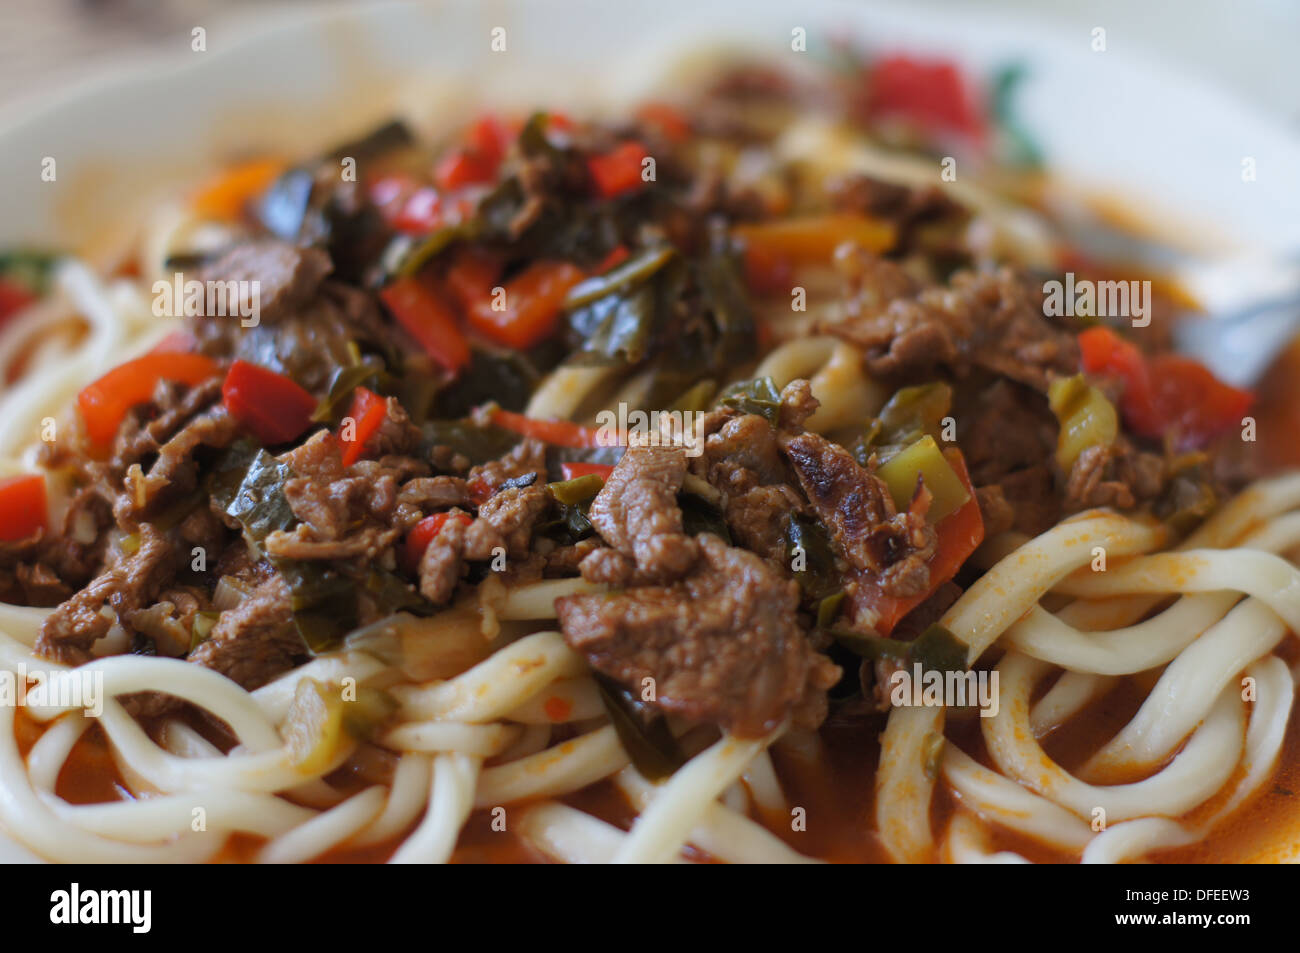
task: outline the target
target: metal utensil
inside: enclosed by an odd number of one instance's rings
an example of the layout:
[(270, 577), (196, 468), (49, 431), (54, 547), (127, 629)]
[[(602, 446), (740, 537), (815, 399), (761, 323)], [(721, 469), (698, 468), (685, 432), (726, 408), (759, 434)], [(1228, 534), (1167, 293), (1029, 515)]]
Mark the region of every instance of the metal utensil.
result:
[(1182, 315), (1173, 330), (1177, 349), (1203, 363), (1220, 379), (1239, 388), (1254, 385), (1286, 345), (1300, 334), (1300, 256), (1240, 255), (1217, 259), (1194, 256), (1116, 229), (1090, 216), (1066, 216), (1058, 223), (1067, 243), (1102, 261), (1119, 261), (1139, 267), (1146, 266), (1169, 276), (1201, 304), (1202, 312)]

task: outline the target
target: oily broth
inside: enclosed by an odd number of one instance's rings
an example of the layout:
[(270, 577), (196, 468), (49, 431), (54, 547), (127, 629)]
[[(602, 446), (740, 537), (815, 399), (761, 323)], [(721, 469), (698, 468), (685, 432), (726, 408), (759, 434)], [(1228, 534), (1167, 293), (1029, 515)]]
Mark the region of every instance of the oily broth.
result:
[[(874, 812), (874, 775), (884, 717), (868, 717), (850, 722), (831, 722), (820, 731), (821, 757), (812, 762), (777, 745), (771, 755), (789, 805), (805, 808), (806, 830), (794, 831), (787, 815), (754, 818), (798, 852), (832, 862), (883, 863), (889, 859), (870, 825)], [(1296, 810), (1300, 795), (1300, 713), (1293, 709), (1278, 769), (1260, 795), (1214, 829), (1203, 841), (1187, 847), (1156, 852), (1150, 859), (1165, 863), (1226, 863), (1270, 860), (1287, 849), (1300, 831)], [(1048, 754), (1068, 769), (1083, 763), (1136, 709), (1143, 695), (1139, 686), (1124, 678), (1114, 690), (1093, 703), (1044, 743)], [(76, 745), (59, 776), (56, 792), (71, 803), (99, 803), (122, 799), (127, 795), (99, 728), (92, 726)], [(494, 832), (490, 811), (474, 811), (463, 829), (452, 861), (462, 863), (544, 863), (548, 860), (510, 829)], [(602, 780), (560, 800), (626, 830), (636, 814), (611, 782)], [(993, 850), (1013, 851), (1037, 862), (1072, 862), (1078, 857), (991, 825), (987, 830)], [(383, 863), (414, 827), (386, 843), (360, 848), (338, 848), (319, 859), (329, 863)], [(948, 739), (984, 764), (989, 764), (976, 718), (951, 724)], [(253, 861), (264, 840), (236, 833), (217, 856), (215, 862), (238, 863)], [(956, 808), (958, 800), (940, 785), (932, 809), (932, 827), (941, 836)], [(20, 751), (25, 755), (44, 729), (19, 710), (17, 732)], [(692, 859), (711, 859), (697, 851)]]

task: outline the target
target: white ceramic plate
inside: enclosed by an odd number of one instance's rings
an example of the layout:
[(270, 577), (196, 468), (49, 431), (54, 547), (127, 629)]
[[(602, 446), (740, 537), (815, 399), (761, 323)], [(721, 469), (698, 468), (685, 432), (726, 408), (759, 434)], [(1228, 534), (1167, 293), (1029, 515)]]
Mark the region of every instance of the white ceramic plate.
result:
[[(803, 26), (813, 46), (829, 34), (847, 34), (872, 47), (951, 55), (979, 76), (1011, 60), (1023, 60), (1030, 72), (1018, 98), (1019, 115), (1065, 183), (1130, 197), (1136, 209), (1170, 215), (1191, 244), (1268, 253), (1300, 249), (1300, 139), (1278, 122), (1192, 77), (1172, 73), (1117, 41), (1104, 53), (1092, 52), (1089, 34), (1063, 35), (954, 7), (940, 15), (895, 4), (809, 0), (746, 0), (706, 6), (695, 0), (466, 3), (377, 3), (310, 11), (298, 9), (253, 29), (208, 30), (205, 52), (193, 52), (184, 37), (169, 58), (131, 66), (51, 100), (0, 110), (0, 179), (4, 192), (0, 247), (29, 244), (78, 250), (137, 218), (159, 192), (180, 186), (228, 156), (256, 148), (304, 155), (402, 111), (433, 123), (469, 115), (485, 100), (580, 106), (613, 103), (647, 89), (681, 54), (703, 48), (742, 46), (778, 59), (814, 55), (791, 52), (791, 30)], [(44, 157), (56, 158), (57, 179), (43, 183), (40, 173)], [(505, 28), (506, 52), (491, 52), (491, 30)], [(1257, 180), (1242, 181), (1242, 162), (1253, 157)], [(0, 844), (0, 859), (17, 859), (26, 852), (10, 854)]]
[[(0, 178), (5, 190), (0, 246), (24, 243), (75, 247), (144, 208), (154, 191), (182, 183), (224, 156), (261, 147), (308, 152), (403, 109), (431, 120), (470, 113), (481, 98), (534, 102), (613, 101), (654, 83), (656, 74), (684, 51), (712, 46), (746, 46), (779, 59), (815, 55), (791, 52), (791, 29), (806, 28), (812, 47), (830, 33), (848, 33), (877, 48), (923, 50), (950, 55), (980, 74), (1016, 58), (1028, 64), (1029, 76), (1018, 99), (1019, 113), (1065, 181), (1080, 188), (1124, 194), (1187, 225), (1181, 233), (1193, 243), (1281, 251), (1300, 248), (1300, 139), (1278, 122), (1194, 78), (1173, 74), (1113, 37), (1106, 52), (1092, 52), (1090, 34), (1062, 35), (962, 8), (916, 11), (897, 4), (803, 0), (758, 0), (706, 5), (690, 0), (542, 2), (498, 0), (494, 2), (378, 3), (289, 13), (251, 30), (208, 30), (205, 53), (190, 50), (187, 37), (178, 37), (176, 53), (73, 89), (56, 100), (0, 111)], [(41, 182), (41, 162), (48, 155), (57, 161), (57, 181)], [(506, 29), (506, 52), (490, 51), (493, 27)], [(1254, 158), (1257, 180), (1242, 182), (1242, 160)]]

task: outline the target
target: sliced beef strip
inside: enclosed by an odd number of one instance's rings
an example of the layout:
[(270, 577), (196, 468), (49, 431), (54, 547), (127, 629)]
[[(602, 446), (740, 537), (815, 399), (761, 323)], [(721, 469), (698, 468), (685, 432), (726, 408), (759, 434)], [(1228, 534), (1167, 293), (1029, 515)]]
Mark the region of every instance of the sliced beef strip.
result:
[(778, 426), (782, 431), (793, 432), (801, 431), (809, 417), (813, 415), (821, 403), (813, 396), (810, 381), (803, 379), (794, 379), (781, 390), (781, 399), (778, 414)]
[(177, 586), (162, 591), (154, 604), (126, 613), (126, 621), (135, 632), (150, 639), (157, 654), (172, 657), (183, 657), (189, 652), (193, 634), (193, 627), (197, 614), (202, 611), (211, 611), (210, 599), (205, 591), (193, 586)]
[(976, 495), (984, 527), (985, 537), (990, 538), (1011, 530), (1016, 524), (1016, 510), (1007, 499), (1001, 486), (995, 484), (990, 486), (976, 488)]
[(970, 259), (960, 238), (965, 234), (964, 226), (970, 215), (966, 209), (952, 200), (944, 190), (936, 186), (912, 187), (888, 182), (858, 173), (850, 173), (828, 181), (827, 196), (830, 206), (837, 211), (845, 211), (893, 223), (898, 231), (895, 251), (903, 255), (916, 248), (919, 228), (925, 225), (943, 224), (949, 226), (943, 233), (951, 236), (941, 247), (936, 241), (936, 232), (931, 228), (924, 251), (930, 258), (942, 253), (963, 260)]
[(973, 483), (977, 486), (995, 484), (1010, 473), (1050, 462), (1054, 457), (1057, 445), (1058, 425), (1044, 397), (1026, 386), (998, 379), (984, 389), (967, 405), (969, 409), (957, 415), (957, 441), (963, 452)]
[(145, 473), (139, 464), (133, 464), (126, 473), (125, 490), (114, 503), (114, 516), (120, 526), (128, 526), (155, 515), (169, 503), (196, 489), (200, 462), (195, 456), (202, 448), (219, 449), (229, 446), (240, 430), (238, 423), (223, 407), (217, 407), (195, 417), (158, 449), (157, 458)]
[(1007, 268), (994, 273), (958, 272), (946, 287), (927, 287), (908, 297), (896, 297), (883, 306), (850, 307), (846, 319), (826, 324), (823, 329), (863, 348), (867, 369), (877, 376), (925, 375), (942, 366), (961, 378), (978, 367), (1045, 392), (1052, 374), (1073, 374), (1078, 368), (1078, 347), (1073, 335), (1049, 321), (1043, 314), (1040, 292)]
[(418, 587), (423, 597), (438, 605), (450, 600), (460, 579), (466, 574), (466, 561), (492, 561), (501, 550), (508, 556), (506, 571), (514, 583), (526, 578), (540, 578), (545, 560), (532, 551), (533, 529), (552, 504), (545, 483), (546, 472), (545, 445), (529, 437), (501, 458), (472, 468), (465, 479), (446, 476), (415, 480), (403, 488), (399, 509), (417, 503), (433, 508), (460, 507), (479, 499), (477, 517), (454, 508), (450, 511), (462, 517), (446, 521), (424, 552), (418, 565)]
[(418, 566), (419, 581), (418, 588), (421, 595), (434, 605), (442, 605), (450, 600), (465, 570), (463, 558), (465, 546), (468, 515), (453, 511), (455, 515), (463, 515), (466, 519), (454, 518), (446, 520), (423, 553)]
[(64, 582), (59, 575), (42, 557), (40, 546), (47, 538), (38, 532), (23, 540), (0, 542), (0, 599), (32, 606), (55, 606), (71, 596), (75, 590)]
[[(784, 566), (789, 518), (805, 508), (805, 501), (793, 485), (794, 478), (780, 448), (777, 429), (759, 415), (741, 415), (715, 419), (713, 428), (706, 424), (707, 437), (698, 468), (706, 480), (722, 494), (724, 517), (736, 541), (763, 556), (775, 566)], [(798, 433), (820, 404), (813, 396), (808, 380), (794, 380), (782, 390), (778, 421), (781, 433)]]
[(790, 516), (803, 510), (806, 504), (797, 491), (785, 483), (768, 486), (756, 486), (736, 496), (727, 497), (724, 516), (733, 537), (738, 544), (758, 554), (775, 565), (784, 565), (787, 559), (786, 548)]
[(111, 483), (119, 480), (129, 467), (160, 451), (163, 445), (178, 433), (187, 422), (221, 399), (222, 378), (218, 376), (190, 388), (165, 381), (160, 382), (149, 403), (127, 415), (114, 441), (113, 452), (107, 467)]
[(1111, 446), (1096, 445), (1086, 448), (1074, 463), (1066, 483), (1064, 509), (1068, 513), (1095, 507), (1111, 507), (1123, 510), (1131, 509), (1140, 503), (1152, 500), (1160, 495), (1166, 482), (1164, 459), (1154, 454), (1138, 451), (1122, 436)]
[(181, 564), (174, 545), (165, 533), (146, 523), (140, 527), (138, 548), (57, 607), (46, 619), (36, 645), (37, 654), (68, 664), (81, 664), (90, 660), (90, 649), (94, 642), (106, 635), (113, 623), (113, 618), (102, 612), (106, 606), (112, 609), (118, 620), (130, 631), (127, 615), (154, 602), (159, 592), (172, 580)]
[(397, 504), (398, 492), (396, 478), (390, 473), (380, 472), (365, 476), (354, 474), (351, 468), (344, 467), (338, 441), (328, 431), (319, 431), (300, 446), (282, 456), (295, 475), (284, 483), (284, 493), (293, 514), (300, 522), (292, 530), (271, 532), (264, 544), (267, 552), (275, 557), (301, 559), (377, 558), (395, 543), (402, 530), (389, 524)]
[(289, 588), (278, 574), (271, 574), (236, 606), (221, 613), (208, 638), (190, 653), (187, 660), (214, 670), (232, 679), (248, 690), (256, 689), (298, 664), (308, 652), (294, 627)]
[(528, 557), (534, 525), (550, 507), (551, 499), (545, 485), (535, 483), (528, 486), (503, 488), (480, 506), (477, 517), (466, 532), (465, 558), (478, 561), (491, 559), (499, 546), (512, 560)]
[(367, 441), (365, 445), (367, 455), (379, 458), (387, 456), (409, 456), (415, 453), (421, 445), (422, 435), (420, 428), (413, 423), (397, 398), (389, 397), (386, 401), (386, 411), (385, 416), (378, 429)]
[(1023, 384), (998, 379), (978, 393), (967, 413), (959, 415), (957, 435), (984, 515), (986, 538), (1011, 529), (1034, 536), (1056, 522), (1061, 514), (1061, 500), (1056, 488), (1055, 463), (1058, 425), (1044, 397)]
[(240, 358), (290, 377), (312, 393), (322, 393), (335, 369), (353, 361), (352, 346), (358, 341), (388, 353), (402, 353), (404, 333), (384, 321), (372, 294), (324, 279), (332, 267), (327, 254), (318, 249), (267, 240), (242, 244), (203, 270), (205, 281), (260, 281), (259, 321), (246, 327), (238, 316), (203, 315), (192, 319), (192, 330), (202, 352), (223, 359)]
[(788, 482), (790, 475), (777, 441), (777, 433), (763, 416), (749, 414), (728, 419), (718, 431), (707, 438), (702, 458), (706, 466), (708, 482), (728, 496), (737, 496), (756, 486), (766, 486)]
[(517, 481), (531, 474), (540, 482), (546, 482), (546, 446), (535, 438), (525, 438), (503, 457), (474, 467), (469, 471), (466, 482), (471, 486), (494, 493), (509, 481)]
[(425, 598), (437, 605), (447, 602), (465, 573), (467, 561), (492, 561), (502, 551), (509, 558), (505, 568), (511, 581), (517, 583), (526, 578), (540, 578), (545, 559), (531, 550), (533, 528), (550, 507), (551, 499), (544, 485), (536, 484), (522, 487), (508, 487), (498, 492), (481, 506), (477, 517), (470, 520), (467, 514), (455, 509), (450, 511), (458, 517), (446, 520), (423, 554), (418, 566), (419, 590)]
[[(330, 258), (324, 250), (268, 239), (241, 242), (204, 269), (199, 279), (206, 282), (245, 282), (241, 287), (250, 289), (256, 287), (260, 321), (272, 323), (314, 298), (323, 280), (333, 270)], [(240, 301), (236, 314), (247, 313), (253, 303), (251, 298)]]
[(782, 438), (782, 445), (815, 512), (830, 532), (831, 539), (842, 557), (855, 569), (873, 574), (886, 594), (903, 598), (923, 593), (929, 586), (928, 561), (936, 549), (935, 530), (925, 522), (923, 510), (897, 511), (886, 484), (857, 463), (846, 450), (815, 434), (803, 434)]
[(1037, 536), (1059, 522), (1062, 514), (1062, 502), (1056, 487), (1056, 478), (1052, 468), (1042, 464), (1016, 471), (1001, 478), (996, 485), (1014, 510), (1013, 530), (1031, 536)]
[(626, 451), (591, 504), (589, 519), (599, 535), (611, 547), (611, 551), (597, 551), (583, 561), (581, 569), (585, 579), (613, 584), (625, 584), (634, 581), (670, 583), (688, 571), (699, 553), (695, 542), (684, 533), (681, 511), (676, 498), (682, 487), (687, 469), (686, 449), (679, 447), (647, 447), (633, 446)]
[(456, 506), (466, 506), (469, 501), (467, 485), (465, 480), (452, 476), (439, 476), (435, 477), (417, 477), (401, 485), (398, 495), (398, 503), (412, 505), (424, 510), (431, 511)]
[(594, 551), (603, 548), (597, 538), (587, 538), (570, 545), (560, 546), (546, 554), (545, 574), (560, 577), (573, 575), (579, 572), (580, 563)]
[(653, 679), (657, 706), (693, 720), (717, 723), (741, 737), (761, 736), (795, 713), (804, 727), (815, 727), (825, 715), (825, 691), (839, 679), (839, 668), (814, 650), (797, 622), (798, 584), (784, 579), (752, 553), (728, 546), (711, 533), (697, 537), (701, 556), (695, 571), (675, 585), (634, 588), (615, 593), (574, 595), (557, 600), (556, 607), (566, 641), (601, 672), (640, 692), (645, 678)]

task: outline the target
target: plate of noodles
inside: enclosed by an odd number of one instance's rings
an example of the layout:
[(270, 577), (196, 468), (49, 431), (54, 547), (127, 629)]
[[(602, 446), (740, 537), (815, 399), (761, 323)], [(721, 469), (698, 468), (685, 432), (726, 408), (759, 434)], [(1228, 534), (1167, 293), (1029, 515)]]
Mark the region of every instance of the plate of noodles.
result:
[(1297, 138), (1236, 102), (1091, 35), (1063, 36), (951, 12), (941, 20), (897, 5), (758, 3), (739, 8), (670, 4), (374, 4), (285, 21), (241, 37), (198, 28), (172, 59), (0, 117), (0, 175), (13, 186), (0, 240), (0, 830), (5, 858), (71, 862), (1065, 862), (1285, 860), (1296, 847), (1300, 743), (1293, 713), (1300, 609), (1296, 349), (1251, 390), (1228, 385), (1172, 347), (1176, 322), (1196, 319), (1197, 293), (1168, 272), (1076, 242), (1079, 218), (1190, 253), (1264, 257), (1300, 247), (1300, 201), (1277, 171), (1300, 163)]

